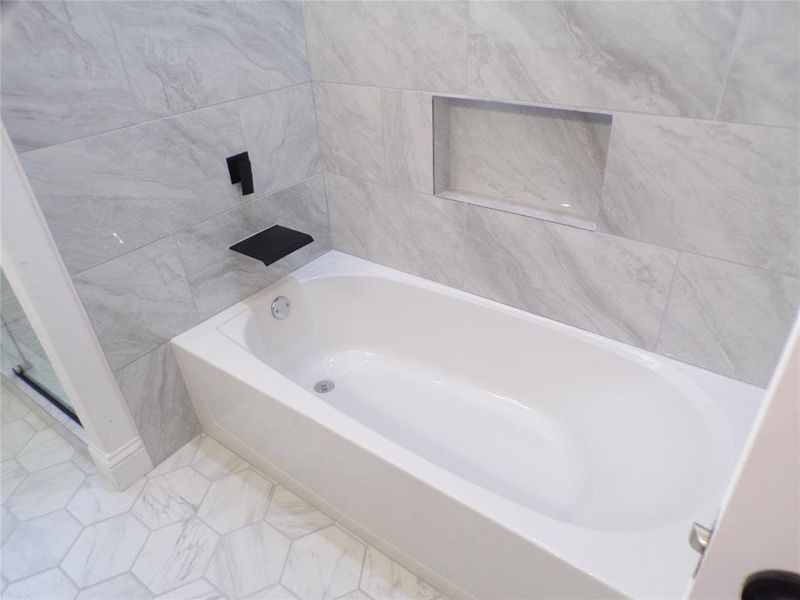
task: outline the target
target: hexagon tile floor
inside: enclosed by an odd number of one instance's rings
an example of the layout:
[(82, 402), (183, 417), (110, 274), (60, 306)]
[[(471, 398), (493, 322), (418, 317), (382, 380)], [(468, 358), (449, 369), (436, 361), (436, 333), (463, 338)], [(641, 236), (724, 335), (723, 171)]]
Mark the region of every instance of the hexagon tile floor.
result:
[(86, 458), (36, 416), (14, 392), (3, 386), (0, 396), (1, 415), (2, 507), (0, 566), (3, 599), (63, 600), (214, 599), (240, 600), (316, 599), (378, 600), (403, 598), (426, 600), (441, 598), (436, 590), (285, 489), (260, 474), (251, 465), (208, 436), (200, 436), (125, 491), (119, 492), (106, 483)]

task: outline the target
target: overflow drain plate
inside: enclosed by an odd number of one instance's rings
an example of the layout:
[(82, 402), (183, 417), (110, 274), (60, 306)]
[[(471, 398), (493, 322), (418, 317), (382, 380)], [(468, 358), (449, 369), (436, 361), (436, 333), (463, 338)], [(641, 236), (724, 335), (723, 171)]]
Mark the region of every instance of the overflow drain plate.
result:
[(333, 390), (335, 386), (334, 382), (327, 380), (322, 380), (317, 382), (314, 386), (314, 391), (317, 393), (327, 393)]

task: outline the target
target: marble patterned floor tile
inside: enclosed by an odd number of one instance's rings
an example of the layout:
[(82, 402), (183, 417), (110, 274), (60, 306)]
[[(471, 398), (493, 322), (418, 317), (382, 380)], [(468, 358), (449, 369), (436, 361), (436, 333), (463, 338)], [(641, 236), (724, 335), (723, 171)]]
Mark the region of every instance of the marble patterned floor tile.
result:
[(169, 341), (172, 337), (190, 328), (199, 321), (194, 302), (174, 239), (169, 237), (141, 248), (87, 271), (73, 279), (110, 366), (116, 371)]
[(49, 428), (49, 425), (38, 415), (32, 411), (25, 415), (24, 419), (34, 430), (38, 431), (42, 431)]
[(85, 478), (85, 474), (72, 463), (67, 461), (28, 475), (5, 503), (6, 508), (17, 518), (21, 521), (43, 515), (65, 507)]
[(372, 184), (326, 173), (326, 179), (333, 245), (335, 249), (448, 285), (460, 287), (463, 281), (464, 237), (466, 211), (463, 203), (376, 184)]
[[(357, 589), (363, 562), (364, 544), (333, 524), (333, 520), (286, 490), (276, 486), (270, 513), (265, 516), (273, 484), (259, 475), (247, 463), (204, 434), (198, 436), (164, 461), (151, 477), (144, 477), (123, 493), (102, 482), (94, 467), (86, 473), (76, 466), (82, 454), (29, 475), (13, 458), (2, 462), (2, 487), (5, 497), (0, 508), (2, 543), (0, 566), (0, 582), (3, 598), (60, 599), (145, 600), (158, 596), (159, 600), (297, 600), (298, 595), (279, 582), (294, 544), (294, 565), (290, 579), (301, 595), (309, 589), (307, 600), (346, 594), (353, 600), (374, 600)], [(223, 528), (236, 527), (244, 521), (255, 521), (221, 536), (193, 513), (210, 482), (191, 465), (192, 461), (217, 478), (218, 498), (214, 504), (241, 504), (240, 508), (209, 511), (231, 519)], [(397, 565), (381, 564), (401, 588), (413, 577)], [(0, 407), (8, 399), (0, 395)]]
[(796, 2), (751, 1), (744, 4), (732, 60), (716, 119), (723, 121), (797, 127), (800, 123), (800, 47), (800, 5)]
[(148, 537), (149, 530), (136, 519), (128, 514), (123, 514), (85, 528), (78, 539), (64, 558), (61, 564), (62, 569), (81, 587), (91, 586), (113, 576), (119, 575), (130, 569)]
[(36, 433), (35, 429), (23, 420), (17, 420), (1, 426), (0, 427), (0, 453), (5, 458), (13, 458), (28, 442)]
[(386, 174), (381, 90), (377, 88), (328, 83), (314, 83), (315, 104), (319, 130), (321, 151), (326, 172), (377, 182), (385, 182)]
[(0, 550), (1, 562), (0, 567), (6, 580), (15, 581), (42, 571), (57, 567), (70, 547), (82, 530), (81, 524), (63, 509), (44, 516), (29, 520), (19, 525)]
[(281, 575), (290, 545), (290, 539), (269, 525), (263, 522), (257, 522), (224, 536), (220, 541), (206, 573), (208, 580), (222, 590), (230, 600), (237, 600), (277, 583)]
[(639, 347), (652, 349), (655, 344), (678, 257), (677, 252), (653, 245), (470, 205), (468, 213), (464, 290)]
[[(0, 405), (0, 426), (15, 421), (23, 419), (31, 412), (24, 403), (18, 399), (12, 391), (7, 389), (3, 384), (0, 390), (0, 394), (2, 394), (2, 402)], [(4, 320), (5, 319), (6, 311), (5, 299), (4, 298), (0, 306), (2, 306)]]
[[(258, 197), (236, 208), (211, 218), (177, 234), (176, 238), (191, 289), (201, 318), (207, 318), (276, 281), (291, 271), (328, 251), (331, 247), (328, 211), (322, 174), (318, 175), (265, 197)], [(305, 232), (315, 238), (312, 243), (266, 267), (259, 261), (228, 250), (231, 245), (276, 223)]]
[(209, 481), (192, 468), (187, 466), (174, 471), (150, 478), (130, 511), (152, 530), (195, 516), (198, 507), (204, 498), (209, 486)]
[(305, 3), (305, 21), (313, 81), (335, 81), (398, 88), (463, 92), (466, 84), (467, 16), (467, 2), (323, 2)]
[(336, 600), (375, 600), (365, 592), (359, 589), (340, 597), (340, 598)]
[(272, 498), (267, 514), (266, 519), (272, 526), (291, 538), (297, 538), (322, 528), (332, 523), (330, 518), (282, 486), (277, 486)]
[(78, 590), (66, 574), (59, 569), (52, 569), (8, 585), (3, 592), (3, 598), (9, 600), (72, 600), (77, 595)]
[(131, 124), (147, 117), (133, 98), (116, 46), (113, 33), (98, 3), (57, 2), (8, 2), (2, 4), (3, 35), (1, 52), (14, 60), (3, 60), (2, 119), (18, 151), (47, 146)]
[(366, 553), (360, 586), (371, 598), (386, 600), (433, 600), (437, 595), (437, 591), (413, 574), (402, 567), (374, 548), (369, 546)]
[(87, 456), (81, 452), (76, 452), (70, 460), (83, 471), (86, 475), (91, 475), (97, 472), (97, 468), (92, 459)]
[(17, 454), (16, 458), (25, 469), (31, 472), (69, 460), (75, 453), (75, 448), (56, 432), (51, 429), (39, 430)]
[(292, 544), (281, 583), (303, 600), (327, 600), (341, 596), (356, 589), (359, 583), (365, 549), (365, 545), (335, 525), (298, 539)]
[(198, 449), (203, 441), (204, 436), (201, 434), (196, 436), (191, 440), (160, 463), (146, 475), (149, 478), (153, 478), (187, 466), (191, 463)]
[(600, 230), (622, 236), (663, 246), (790, 274), (800, 274), (800, 173), (797, 166), (800, 161), (800, 142), (796, 130), (790, 129), (626, 114), (615, 117), (605, 179)]
[(565, 105), (713, 118), (734, 43), (741, 5), (737, 3), (661, 2), (472, 2), (469, 6), (470, 20), (468, 70), (470, 95)]
[(151, 600), (153, 596), (137, 579), (128, 573), (125, 573), (106, 581), (81, 590), (77, 595), (76, 600)]
[(321, 160), (315, 110), (311, 83), (299, 85), (240, 100), (238, 104), (245, 141), (252, 165), (255, 193), (262, 197), (293, 184), (297, 183), (321, 172)]
[(67, 505), (67, 510), (73, 515), (84, 525), (89, 525), (126, 512), (131, 508), (146, 483), (143, 479), (134, 483), (124, 490), (119, 490), (100, 473), (94, 473), (87, 478)]
[(248, 468), (248, 463), (217, 441), (209, 436), (204, 436), (191, 462), (193, 468), (210, 480), (219, 479)]
[(276, 585), (256, 593), (246, 598), (245, 600), (297, 600), (297, 597), (281, 585)]
[(386, 181), (391, 185), (429, 194), (433, 193), (433, 118), (432, 95), (427, 93), (382, 89), (383, 134), (386, 159)]
[(29, 474), (16, 460), (12, 459), (4, 460), (0, 464), (0, 498), (1, 496), (4, 504), (8, 498)]
[(302, 5), (293, 2), (170, 2), (128, 3), (111, 3), (107, 12), (111, 15), (123, 59), (136, 99), (154, 114), (171, 114), (263, 92), (308, 80), (309, 76), (304, 34)]
[(688, 254), (682, 254), (666, 311), (656, 350), (661, 353), (715, 372), (762, 387), (768, 385), (800, 306), (800, 279), (727, 262)]
[(221, 592), (205, 579), (199, 579), (170, 591), (156, 597), (156, 600), (229, 600)]
[(219, 537), (213, 530), (199, 519), (194, 518), (189, 520), (176, 523), (160, 529), (152, 533), (132, 569), (132, 573), (140, 580), (155, 594), (161, 594), (182, 586), (202, 577), (206, 570), (216, 547)]
[(19, 522), (4, 506), (0, 508), (0, 544), (4, 544), (8, 538), (15, 530), (19, 523)]
[(68, 270), (75, 275), (144, 246), (240, 203), (242, 198), (239, 186), (231, 186), (225, 158), (244, 150), (244, 141), (237, 106), (233, 103), (207, 108), (22, 154), (21, 160)]
[[(213, 482), (197, 512), (198, 516), (220, 533), (224, 534), (264, 518), (268, 508), (273, 484), (252, 469), (247, 469)], [(236, 498), (237, 502), (231, 503), (229, 498)]]

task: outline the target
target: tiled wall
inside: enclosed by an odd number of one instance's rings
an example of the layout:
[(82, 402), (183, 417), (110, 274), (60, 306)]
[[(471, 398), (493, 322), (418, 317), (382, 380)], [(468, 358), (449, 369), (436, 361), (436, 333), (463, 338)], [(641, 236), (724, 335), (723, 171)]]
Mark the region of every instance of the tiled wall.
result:
[[(330, 236), (304, 30), (302, 4), (286, 2), (2, 2), (2, 118), (17, 149), (68, 268), (152, 458), (156, 463), (189, 440), (196, 432), (197, 422), (167, 342), (170, 338), (250, 294), (330, 248)], [(311, 233), (316, 242), (270, 267), (227, 250), (228, 245), (276, 222)], [(253, 165), (256, 194), (245, 197), (229, 182), (225, 157), (248, 149)]]
[[(758, 385), (766, 385), (796, 313), (800, 294), (799, 56), (800, 4), (788, 2), (305, 2), (305, 20), (334, 247)], [(612, 112), (613, 122), (596, 231), (588, 231), (433, 196), (431, 98), (436, 93)]]

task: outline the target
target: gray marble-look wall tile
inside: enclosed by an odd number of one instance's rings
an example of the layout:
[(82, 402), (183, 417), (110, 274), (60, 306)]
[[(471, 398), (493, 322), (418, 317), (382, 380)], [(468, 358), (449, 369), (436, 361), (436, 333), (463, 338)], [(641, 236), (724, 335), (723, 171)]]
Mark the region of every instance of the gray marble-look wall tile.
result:
[(615, 117), (606, 175), (601, 221), (602, 230), (627, 237), (687, 251), (792, 274), (800, 270), (800, 174), (798, 168), (800, 140), (796, 130), (625, 114)]
[(800, 279), (714, 259), (682, 253), (657, 346), (659, 352), (713, 371), (763, 387), (767, 386), (800, 306)]
[(320, 137), (321, 150), (326, 172), (357, 178), (380, 182), (385, 181), (386, 175), (382, 112), (381, 90), (377, 88), (336, 84), (314, 83), (314, 94)]
[(141, 119), (143, 114), (132, 96), (114, 39), (113, 32), (97, 2), (4, 2), (0, 6), (0, 21), (2, 25), (2, 119), (18, 151), (30, 150), (128, 125)]
[(199, 423), (169, 343), (165, 343), (115, 372), (115, 376), (153, 463), (158, 464), (191, 440), (199, 432)]
[[(446, 167), (436, 166), (436, 193), (448, 191), (501, 202), (514, 212), (560, 215), (582, 222), (588, 228), (594, 228), (599, 209), (612, 119), (610, 115), (489, 102), (436, 97), (434, 103), (448, 103), (448, 109), (436, 113), (446, 115), (445, 129), (440, 129), (440, 118), (436, 123), (436, 138), (449, 135), (449, 140), (438, 140), (435, 160), (448, 162)], [(439, 181), (443, 173), (447, 173), (446, 180)]]
[(471, 94), (557, 104), (649, 112), (659, 114), (713, 117), (728, 65), (741, 6), (734, 2), (549, 2), (470, 2), (469, 77)]
[(242, 100), (239, 104), (243, 132), (253, 169), (255, 192), (261, 196), (307, 178), (321, 171), (321, 162), (312, 88), (310, 83), (291, 87)]
[(678, 257), (677, 252), (651, 245), (470, 205), (468, 209), (464, 290), (640, 347), (653, 349)]
[(448, 285), (460, 287), (462, 282), (464, 243), (465, 206), (461, 203), (408, 191), (327, 174), (326, 179), (333, 248)]
[(433, 143), (432, 96), (428, 93), (382, 89), (383, 130), (386, 153), (386, 179), (388, 184), (429, 194), (433, 193)]
[(303, 20), (302, 3), (288, 1), (254, 2), (155, 1), (146, 2), (108, 2), (106, 8), (114, 25), (121, 53), (135, 96), (151, 113), (164, 115), (175, 113), (264, 92), (309, 80)]
[(426, 2), (393, 1), (383, 2), (323, 2), (305, 2), (305, 19), (313, 81), (330, 81), (422, 90), (463, 92), (466, 84), (467, 6), (465, 2), (430, 1)]
[(175, 335), (195, 325), (199, 319), (174, 238), (170, 237), (151, 244), (85, 272), (73, 279), (111, 368), (118, 369), (165, 343)]
[(745, 3), (743, 10), (732, 61), (717, 115), (718, 120), (788, 126), (800, 126), (800, 4), (793, 2), (751, 1)]
[[(175, 235), (201, 319), (207, 318), (234, 303), (239, 301), (327, 251), (331, 248), (327, 209), (322, 174), (267, 197), (258, 199), (214, 217)], [(308, 233), (314, 238), (314, 242), (268, 267), (259, 261), (243, 256), (228, 249), (231, 244), (277, 223)]]
[(231, 186), (225, 157), (245, 150), (238, 111), (234, 104), (213, 107), (23, 154), (23, 164), (68, 269), (74, 275), (240, 203), (243, 199), (239, 187)]

